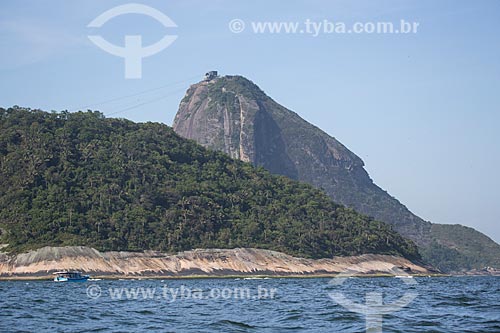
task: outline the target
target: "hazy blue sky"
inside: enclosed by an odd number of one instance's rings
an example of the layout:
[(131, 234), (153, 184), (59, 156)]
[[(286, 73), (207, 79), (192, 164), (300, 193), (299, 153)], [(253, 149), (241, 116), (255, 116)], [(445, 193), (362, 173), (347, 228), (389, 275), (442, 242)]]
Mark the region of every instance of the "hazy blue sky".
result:
[[(214, 69), (223, 74), (241, 74), (252, 80), (274, 99), (338, 139), (362, 158), (374, 181), (424, 219), (439, 223), (458, 223), (474, 227), (500, 242), (500, 179), (498, 168), (500, 164), (500, 1), (186, 1), (137, 1), (153, 7), (168, 15), (179, 27), (167, 29), (149, 16), (129, 14), (114, 18), (100, 28), (87, 28), (88, 23), (104, 11), (128, 1), (44, 1), (2, 0), (0, 4), (0, 107), (18, 105), (49, 110), (75, 109), (85, 107), (137, 121), (156, 121), (171, 125), (179, 102), (190, 83), (198, 81), (204, 72)], [(316, 21), (348, 22), (389, 21), (398, 24), (401, 19), (420, 23), (417, 34), (322, 34), (316, 37), (306, 34), (255, 34), (250, 31), (250, 21), (304, 21), (308, 19)], [(104, 52), (88, 40), (88, 34), (99, 34), (112, 43), (123, 45), (124, 35), (141, 34), (145, 45), (154, 43), (166, 34), (177, 35), (178, 39), (168, 49), (143, 60), (142, 80), (125, 80), (123, 60)], [(238, 35), (229, 31), (228, 22), (236, 18), (245, 20), (247, 29)], [(159, 87), (149, 92), (107, 103), (101, 102)]]

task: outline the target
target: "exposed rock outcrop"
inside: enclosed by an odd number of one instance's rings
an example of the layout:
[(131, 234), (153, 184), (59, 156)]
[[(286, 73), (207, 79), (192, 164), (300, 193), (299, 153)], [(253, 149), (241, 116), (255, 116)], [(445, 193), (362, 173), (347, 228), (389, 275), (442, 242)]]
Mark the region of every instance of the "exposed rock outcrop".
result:
[(311, 275), (334, 274), (348, 270), (358, 272), (362, 274), (376, 274), (380, 273), (397, 274), (395, 268), (414, 274), (430, 274), (430, 271), (401, 257), (369, 254), (351, 257), (335, 257), (331, 259), (321, 259), (317, 260), (298, 258), (274, 251), (249, 248), (227, 249), (200, 249), (182, 252), (174, 255), (151, 251), (139, 252), (100, 252), (90, 247), (46, 247), (33, 251), (11, 256), (4, 255), (0, 260), (0, 277), (6, 278), (48, 276), (53, 272), (61, 270), (77, 270), (94, 275), (123, 276), (182, 276), (199, 275), (204, 276), (243, 275)]

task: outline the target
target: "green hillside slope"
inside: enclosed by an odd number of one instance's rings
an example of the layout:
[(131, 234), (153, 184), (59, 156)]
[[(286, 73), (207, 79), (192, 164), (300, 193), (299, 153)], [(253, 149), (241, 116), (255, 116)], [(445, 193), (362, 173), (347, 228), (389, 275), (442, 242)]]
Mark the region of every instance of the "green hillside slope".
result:
[(192, 141), (181, 138), (168, 126), (156, 123), (139, 124), (120, 119), (106, 119), (99, 112), (51, 113), (17, 108), (0, 109), (0, 212), (1, 242), (10, 244), (8, 250), (17, 251), (46, 246), (85, 245), (104, 250), (137, 250), (150, 249), (173, 252), (195, 248), (213, 248), (254, 247), (272, 249), (299, 256), (316, 258), (367, 253), (399, 254), (412, 259), (419, 257), (414, 244), (402, 238), (388, 226), (335, 203), (325, 194), (309, 185), (271, 174), (265, 170), (230, 158), (224, 154), (208, 150)]

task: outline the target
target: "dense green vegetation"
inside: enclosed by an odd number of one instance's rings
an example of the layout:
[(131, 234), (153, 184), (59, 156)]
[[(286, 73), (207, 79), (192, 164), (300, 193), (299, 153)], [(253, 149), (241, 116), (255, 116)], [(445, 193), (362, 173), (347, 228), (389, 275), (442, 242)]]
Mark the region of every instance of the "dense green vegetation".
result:
[(496, 267), (500, 267), (500, 246), (488, 237), (471, 228), (456, 224), (455, 225), (432, 224), (432, 230), (433, 240), (430, 246), (421, 250), (423, 256), (432, 258), (435, 266), (444, 271), (457, 271), (481, 268), (489, 266)]
[(124, 119), (107, 119), (99, 112), (51, 113), (15, 107), (0, 110), (0, 218), (1, 242), (8, 243), (10, 251), (20, 251), (43, 246), (85, 245), (104, 250), (135, 250), (152, 249), (173, 252), (195, 248), (212, 248), (255, 247), (272, 249), (295, 255), (315, 258), (366, 253), (398, 254), (414, 259), (419, 257), (415, 245), (401, 237), (388, 226), (335, 203), (325, 194), (309, 185), (271, 174), (263, 169), (232, 159), (221, 153), (207, 150), (192, 141), (180, 138), (168, 126), (156, 123), (137, 124)]

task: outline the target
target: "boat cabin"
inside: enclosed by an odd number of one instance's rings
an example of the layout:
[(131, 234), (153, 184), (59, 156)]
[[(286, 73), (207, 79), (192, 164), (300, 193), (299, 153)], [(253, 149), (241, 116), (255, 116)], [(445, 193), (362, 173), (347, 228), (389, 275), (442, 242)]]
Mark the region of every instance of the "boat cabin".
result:
[(53, 280), (57, 282), (74, 281), (85, 281), (90, 277), (87, 275), (82, 275), (81, 272), (73, 271), (59, 271), (61, 272), (56, 272), (53, 274), (57, 276)]

